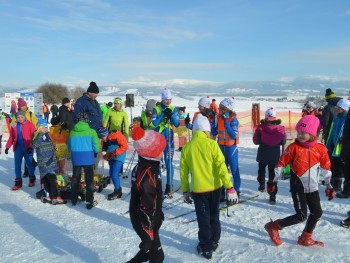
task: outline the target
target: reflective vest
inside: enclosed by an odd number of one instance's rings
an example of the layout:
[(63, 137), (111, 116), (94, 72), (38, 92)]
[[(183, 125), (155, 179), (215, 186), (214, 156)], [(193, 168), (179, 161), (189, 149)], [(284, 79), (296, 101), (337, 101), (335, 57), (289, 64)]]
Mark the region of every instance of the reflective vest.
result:
[[(230, 146), (235, 145), (239, 143), (239, 138), (237, 133), (236, 138), (237, 139), (232, 139), (225, 129), (224, 120), (225, 119), (219, 118), (218, 119), (218, 127), (217, 125), (218, 133), (217, 138), (219, 145)], [(229, 118), (228, 119), (229, 124), (234, 117), (231, 117)]]
[[(159, 127), (159, 131), (157, 132), (161, 133), (162, 133), (162, 132), (165, 128), (169, 128), (169, 126), (170, 124), (170, 129), (173, 129), (173, 125), (169, 123), (168, 125), (168, 123), (164, 117), (164, 120), (160, 123), (158, 127)], [(160, 116), (162, 112), (162, 108), (161, 105), (159, 105), (155, 107), (157, 114), (158, 118)], [(174, 106), (170, 105), (167, 107), (170, 108), (172, 111), (173, 112), (175, 108)]]
[(154, 128), (153, 123), (152, 125), (152, 120), (149, 121), (151, 121), (148, 125), (148, 119), (147, 114), (143, 111), (141, 115), (141, 120), (144, 130), (153, 130)]

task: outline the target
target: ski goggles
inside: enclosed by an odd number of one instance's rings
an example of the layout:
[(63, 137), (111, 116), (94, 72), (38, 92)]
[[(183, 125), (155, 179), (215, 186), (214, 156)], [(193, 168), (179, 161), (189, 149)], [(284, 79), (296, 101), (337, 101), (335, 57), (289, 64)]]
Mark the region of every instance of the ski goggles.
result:
[(114, 100), (114, 104), (119, 104), (123, 105), (123, 100), (120, 98), (115, 98)]

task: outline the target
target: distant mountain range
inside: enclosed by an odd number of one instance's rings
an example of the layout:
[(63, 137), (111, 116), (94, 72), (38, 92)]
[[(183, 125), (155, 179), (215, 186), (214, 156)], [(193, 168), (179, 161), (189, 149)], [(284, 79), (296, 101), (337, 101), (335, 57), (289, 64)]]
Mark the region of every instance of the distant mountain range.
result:
[[(174, 95), (187, 98), (191, 96), (203, 96), (207, 95), (216, 96), (245, 96), (249, 97), (254, 96), (281, 96), (285, 97), (292, 96), (319, 96), (324, 97), (326, 88), (331, 88), (338, 96), (345, 97), (349, 96), (350, 84), (350, 79), (338, 79), (327, 77), (309, 76), (311, 77), (301, 77), (290, 79), (286, 79), (278, 81), (235, 81), (226, 83), (184, 79), (175, 79), (167, 81), (122, 81), (111, 84), (98, 84), (100, 88), (100, 95), (120, 96), (130, 93), (146, 96), (159, 95), (164, 87), (168, 87)], [(21, 88), (16, 90), (13, 88), (9, 89), (0, 86), (3, 92), (11, 92), (22, 91), (32, 92), (36, 89)], [(69, 84), (68, 87), (74, 87), (74, 85)]]

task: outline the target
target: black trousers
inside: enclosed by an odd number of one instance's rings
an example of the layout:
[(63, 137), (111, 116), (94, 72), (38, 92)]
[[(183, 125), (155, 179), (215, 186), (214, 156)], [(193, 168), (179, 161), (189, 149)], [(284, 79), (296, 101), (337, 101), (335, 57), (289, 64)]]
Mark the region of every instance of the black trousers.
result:
[(273, 181), (274, 177), (275, 177), (274, 170), (275, 166), (273, 165), (269, 165), (262, 163), (259, 162), (258, 173), (257, 181), (258, 181), (260, 185), (264, 185), (265, 183), (266, 165), (268, 168), (268, 173), (269, 177), (268, 181)]
[(58, 194), (57, 185), (57, 178), (55, 174), (49, 173), (44, 176), (43, 181), (45, 191), (48, 192), (52, 200), (53, 199), (57, 199)]
[(343, 185), (343, 189), (342, 193), (345, 195), (349, 195), (350, 197), (350, 159), (343, 157), (342, 162), (343, 170), (344, 180)]
[(87, 165), (85, 166), (73, 166), (73, 173), (71, 181), (71, 198), (72, 202), (76, 202), (78, 200), (78, 196), (81, 178), (81, 174), (83, 169), (84, 169), (85, 176), (86, 194), (86, 202), (91, 204), (94, 200), (94, 183), (93, 179), (94, 171), (94, 165)]
[[(310, 193), (304, 193), (302, 190), (298, 191), (291, 192), (296, 213), (296, 214), (287, 217), (280, 220), (280, 225), (283, 227), (294, 225), (302, 222), (307, 219), (306, 225), (304, 229), (305, 232), (312, 233), (323, 213), (320, 202), (319, 192), (317, 191)], [(308, 207), (310, 211), (309, 217), (307, 217)]]
[(331, 157), (331, 170), (332, 172), (331, 183), (334, 189), (334, 191), (338, 192), (341, 191), (342, 185), (342, 179), (344, 178), (343, 169), (343, 165), (340, 157)]

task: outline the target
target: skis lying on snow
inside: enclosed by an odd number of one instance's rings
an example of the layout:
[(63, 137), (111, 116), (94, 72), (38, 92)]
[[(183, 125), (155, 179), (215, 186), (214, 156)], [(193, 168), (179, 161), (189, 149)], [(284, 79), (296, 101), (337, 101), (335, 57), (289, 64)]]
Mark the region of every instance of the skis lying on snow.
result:
[(162, 206), (163, 210), (167, 210), (175, 207), (183, 203), (183, 197), (181, 196), (177, 198), (172, 202)]
[(238, 200), (240, 201), (236, 204), (225, 205), (225, 206), (219, 208), (220, 211), (223, 210), (227, 209), (229, 207), (234, 206), (238, 204), (241, 204), (254, 199), (260, 196), (258, 195), (253, 195), (255, 196), (247, 197), (249, 198)]
[[(227, 205), (223, 207), (220, 207), (219, 210), (224, 210), (231, 206), (232, 206), (244, 203), (253, 199), (257, 198), (260, 195), (255, 195), (245, 199), (241, 199), (237, 204)], [(165, 218), (168, 220), (173, 220), (195, 212), (194, 208), (193, 210), (188, 211), (186, 212), (173, 217)], [(195, 220), (191, 220), (184, 223), (190, 223), (195, 221), (196, 219)]]

